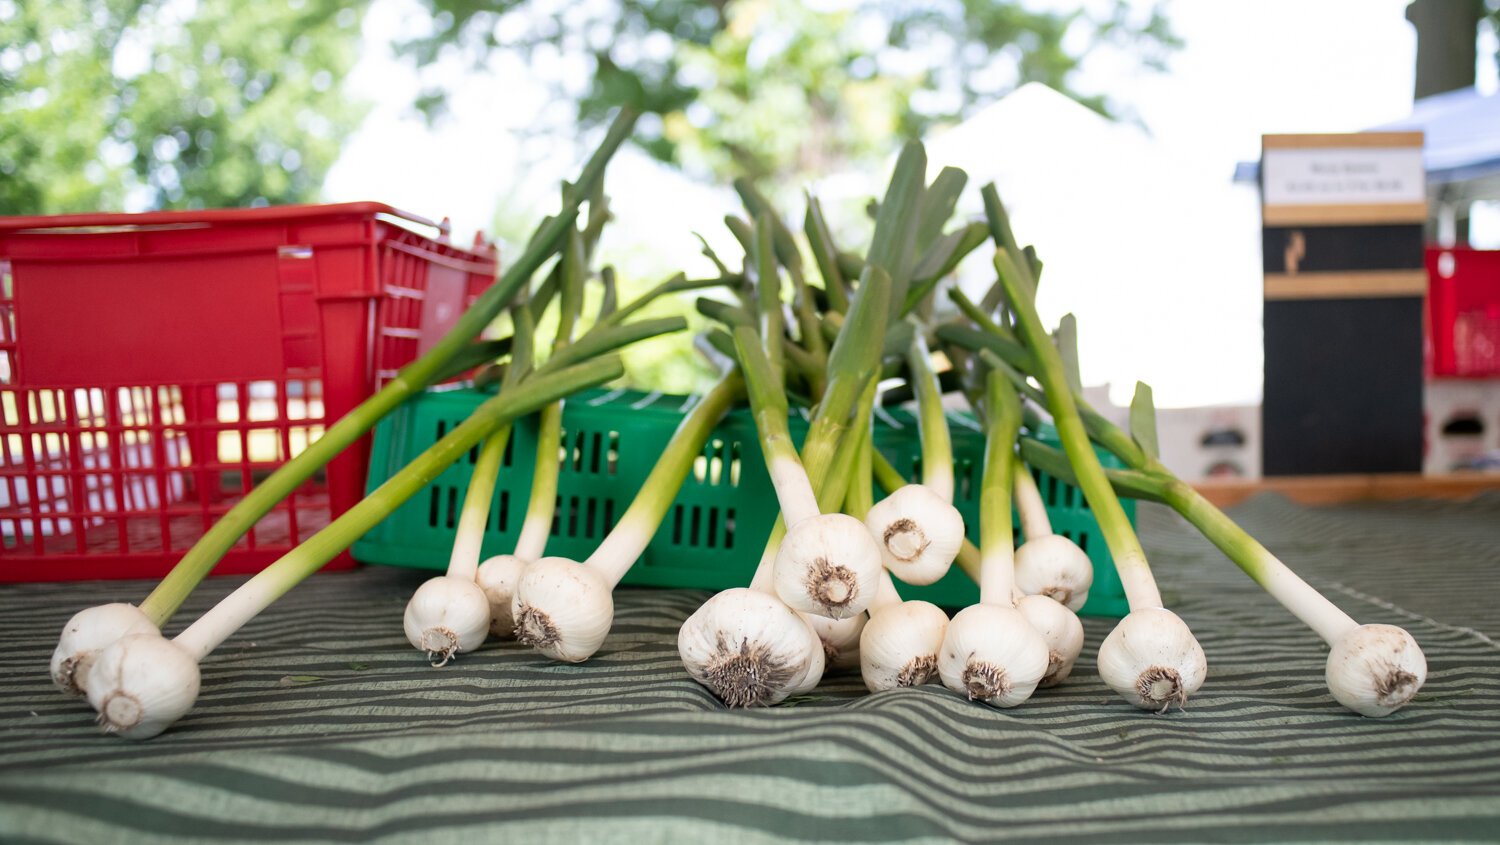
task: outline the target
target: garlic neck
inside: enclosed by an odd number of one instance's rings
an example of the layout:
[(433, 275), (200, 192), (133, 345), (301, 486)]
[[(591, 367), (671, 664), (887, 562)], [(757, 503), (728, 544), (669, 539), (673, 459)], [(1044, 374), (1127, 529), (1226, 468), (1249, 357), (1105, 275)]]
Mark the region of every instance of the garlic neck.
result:
[(1042, 496), (1036, 482), (1027, 466), (1018, 459), (1014, 464), (1013, 472), (1014, 488), (1014, 502), (1019, 516), (1023, 534), (1026, 541), (1050, 535), (1053, 533)]

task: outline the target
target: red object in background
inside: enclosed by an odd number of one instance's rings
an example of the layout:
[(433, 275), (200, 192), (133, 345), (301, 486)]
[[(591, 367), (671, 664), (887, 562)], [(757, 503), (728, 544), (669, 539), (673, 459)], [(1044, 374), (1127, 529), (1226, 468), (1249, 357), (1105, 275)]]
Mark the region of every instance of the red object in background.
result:
[[(251, 486), (364, 399), (450, 328), (467, 304), (494, 280), (497, 264), (494, 248), (460, 249), (447, 242), (447, 228), (376, 202), (250, 209), (0, 218), (0, 581), (160, 576)], [(368, 456), (366, 438), (259, 521), (214, 571), (244, 573), (259, 570), (358, 501), (363, 493)], [(353, 564), (345, 554), (333, 566)]]
[(1500, 377), (1500, 251), (1429, 247), (1426, 253), (1426, 264), (1429, 277), (1428, 320), (1428, 360), (1430, 374), (1438, 376), (1489, 378)]

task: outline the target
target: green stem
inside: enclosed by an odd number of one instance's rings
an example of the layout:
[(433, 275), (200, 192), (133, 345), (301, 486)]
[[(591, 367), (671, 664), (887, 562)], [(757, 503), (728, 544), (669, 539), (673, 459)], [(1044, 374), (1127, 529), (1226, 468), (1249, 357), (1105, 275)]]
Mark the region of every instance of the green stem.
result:
[(515, 556), (527, 561), (535, 561), (543, 555), (553, 524), (556, 506), (560, 462), (562, 403), (556, 402), (545, 407), (539, 415), (537, 444), (535, 452), (535, 463), (526, 513), (514, 549)]
[(1252, 579), (1274, 597), (1289, 611), (1331, 645), (1350, 631), (1358, 627), (1358, 623), (1299, 577), (1274, 555), (1188, 484), (1174, 478), (1165, 484), (1166, 502), (1192, 524)]
[(624, 375), (619, 358), (610, 356), (560, 371), (548, 378), (528, 378), (512, 390), (484, 402), (467, 419), (345, 513), (242, 585), (180, 634), (175, 641), (200, 660), (253, 617), (328, 562), (426, 486), (492, 431), (557, 399)]
[(617, 327), (659, 298), (667, 295), (728, 285), (738, 285), (741, 277), (733, 276), (699, 279), (690, 279), (679, 273), (658, 285), (640, 297), (603, 318), (595, 324), (595, 328), (604, 327)]
[(487, 437), (480, 448), (462, 507), (446, 575), (467, 580), (475, 580), (481, 554), (485, 527), (488, 521), (496, 481), (512, 429), (512, 425), (506, 424)]
[(1023, 533), (1027, 542), (1049, 536), (1053, 533), (1043, 497), (1031, 472), (1024, 462), (1016, 462), (1013, 468), (1014, 501), (1019, 515)]
[[(861, 402), (848, 433), (839, 441), (829, 471), (823, 475), (815, 485), (818, 509), (822, 513), (837, 513), (839, 506), (849, 497), (850, 484), (855, 483), (862, 446), (868, 439), (855, 436), (859, 433), (869, 431), (876, 385), (872, 379), (865, 394), (870, 401)], [(778, 516), (749, 587), (766, 592), (774, 592), (771, 587), (771, 577), (776, 553), (785, 535), (787, 526), (785, 520)]]
[(1014, 534), (1011, 515), (1011, 478), (1017, 438), (1021, 422), (1020, 400), (1004, 374), (991, 369), (987, 378), (987, 399), (985, 468), (981, 484), (980, 515), (981, 557), (979, 586), (981, 603), (1011, 606), (1014, 586)]
[(910, 277), (911, 259), (917, 230), (918, 212), (925, 187), (926, 154), (921, 142), (908, 141), (899, 156), (886, 193), (880, 204), (870, 247), (866, 257), (866, 266), (874, 265), (884, 269), (891, 278), (891, 291), (887, 314), (904, 305)]
[[(938, 327), (936, 333), (941, 340), (971, 351), (988, 351), (1022, 374), (1037, 375), (1038, 367), (1032, 355), (1023, 347), (999, 333), (1013, 337), (1006, 331), (997, 327), (992, 331), (988, 328), (980, 330), (964, 326), (948, 324)], [(1119, 456), (1130, 466), (1143, 465), (1155, 469), (1159, 465), (1149, 459), (1130, 436), (1092, 408), (1080, 395), (1074, 393), (1074, 403), (1091, 438)], [(1024, 395), (1045, 406), (1045, 393), (1026, 382), (1024, 377), (1013, 377), (1012, 381)]]
[[(873, 492), (873, 464), (874, 460), (873, 431), (867, 423), (855, 426), (850, 435), (859, 438), (854, 467), (849, 482), (849, 489), (845, 496), (845, 511), (850, 515), (863, 520), (874, 505)], [(867, 421), (874, 406), (878, 384), (873, 378), (862, 401), (861, 414)]]
[(921, 332), (916, 331), (906, 357), (911, 381), (918, 405), (918, 425), (922, 454), (922, 483), (945, 501), (952, 502), (954, 492), (953, 457), (951, 438), (937, 375), (932, 368), (930, 354)]
[(742, 327), (734, 331), (735, 346), (743, 373), (762, 452), (786, 522), (791, 525), (820, 514), (815, 492), (793, 442), (788, 425), (788, 405), (780, 382), (758, 336), (753, 329)]
[[(537, 443), (532, 481), (526, 512), (514, 550), (515, 556), (527, 561), (533, 561), (541, 557), (551, 532), (556, 506), (563, 403), (559, 401), (548, 405), (539, 413)], [(588, 277), (587, 262), (588, 249), (581, 235), (575, 231), (570, 234), (562, 265), (559, 307), (559, 320), (553, 351), (554, 357), (570, 346), (583, 304), (584, 287)], [(532, 326), (518, 326), (517, 331), (530, 331)], [(488, 483), (492, 486), (495, 480), (491, 477)]]
[(617, 584), (644, 551), (663, 521), (695, 462), (701, 455), (715, 427), (745, 389), (745, 383), (738, 371), (731, 371), (703, 398), (681, 422), (630, 505), (616, 525), (584, 564), (596, 568), (612, 585)]
[(756, 278), (758, 329), (767, 358), (771, 366), (774, 379), (779, 383), (784, 383), (784, 369), (783, 365), (785, 329), (781, 295), (781, 282), (774, 245), (774, 232), (769, 214), (764, 214), (756, 219), (753, 231), (755, 249), (753, 254)]
[(168, 620), (199, 582), (257, 521), (408, 398), (432, 384), (448, 362), (478, 336), (555, 251), (579, 213), (582, 200), (602, 178), (605, 165), (630, 134), (636, 117), (633, 111), (622, 111), (576, 181), (580, 189), (567, 198), (561, 211), (539, 229), (531, 244), (473, 304), (442, 339), (416, 360), (402, 368), (388, 384), (328, 428), (321, 437), (266, 478), (215, 523), (141, 604), (141, 611), (160, 626)]
[(1031, 350), (1038, 367), (1037, 375), (1047, 395), (1050, 410), (1061, 441), (1078, 478), (1079, 484), (1106, 540), (1132, 609), (1161, 606), (1161, 599), (1144, 552), (1129, 520), (1112, 488), (1089, 439), (1066, 379), (1060, 356), (1038, 317), (1026, 279), (1006, 252), (996, 251), (994, 264), (1016, 316), (1021, 336)]
[(847, 313), (850, 304), (848, 296), (846, 278), (840, 268), (837, 249), (833, 242), (830, 230), (824, 218), (818, 200), (809, 193), (805, 193), (807, 208), (804, 221), (804, 229), (827, 294), (831, 310), (838, 313)]

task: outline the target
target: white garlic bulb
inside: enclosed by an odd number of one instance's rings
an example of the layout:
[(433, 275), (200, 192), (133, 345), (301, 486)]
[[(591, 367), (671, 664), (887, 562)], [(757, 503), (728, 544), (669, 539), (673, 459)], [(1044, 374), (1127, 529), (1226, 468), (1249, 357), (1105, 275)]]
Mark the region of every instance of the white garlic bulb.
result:
[(871, 507), (864, 521), (879, 545), (884, 565), (897, 578), (908, 584), (923, 585), (934, 583), (945, 575), (959, 551), (965, 538), (963, 517), (950, 502), (922, 484), (907, 484)]
[(456, 653), (472, 651), (482, 645), (487, 635), (490, 618), (489, 602), (483, 590), (474, 582), (460, 577), (445, 575), (427, 580), (415, 592), (406, 607), (403, 620), (404, 631), (412, 646), (426, 653), (434, 667), (445, 665)]
[(1038, 685), (1041, 689), (1058, 685), (1069, 676), (1083, 647), (1085, 632), (1077, 614), (1052, 598), (1044, 595), (1023, 596), (1015, 602), (1016, 608), (1042, 637), (1049, 649), (1048, 668)]
[(938, 671), (944, 685), (955, 692), (966, 694), (969, 699), (1004, 708), (1021, 704), (1033, 693), (1048, 667), (1048, 645), (1021, 613), (1014, 608), (991, 604), (977, 604), (963, 609), (949, 621), (938, 659)]
[(862, 677), (868, 689), (873, 692), (896, 688), (922, 685), (937, 677), (937, 661), (948, 623), (947, 615), (937, 606), (925, 601), (906, 601), (878, 607), (865, 625), (860, 642), (860, 661)]
[(490, 607), (490, 633), (503, 639), (514, 638), (515, 623), (511, 612), (512, 602), (516, 587), (530, 562), (515, 555), (503, 554), (491, 557), (480, 564), (477, 571), (476, 582), (487, 596)]
[(98, 722), (105, 731), (132, 739), (144, 739), (156, 736), (184, 715), (193, 705), (199, 692), (200, 676), (197, 660), (183, 648), (154, 632), (126, 636), (101, 651), (93, 662), (86, 685), (89, 703), (98, 711)]
[(124, 603), (112, 603), (84, 609), (73, 615), (65, 625), (51, 659), (50, 670), (53, 681), (64, 693), (77, 696), (85, 694), (89, 671), (98, 652), (128, 635), (159, 633), (156, 625), (137, 607)]
[(1014, 566), (1016, 586), (1026, 595), (1047, 595), (1076, 612), (1084, 606), (1093, 580), (1092, 564), (1084, 551), (1071, 540), (1059, 534), (1048, 534), (1028, 540), (1016, 550)]
[(868, 619), (867, 614), (861, 613), (853, 616), (835, 620), (827, 617), (811, 614), (801, 614), (820, 639), (824, 651), (826, 668), (849, 668), (859, 665), (859, 644), (861, 635)]
[(1174, 613), (1164, 608), (1149, 607), (1132, 611), (1114, 628), (1101, 645), (1097, 659), (1100, 676), (1108, 686), (1138, 708), (1165, 713), (1174, 702), (1181, 708), (1206, 679), (1207, 667), (1204, 652), (1186, 624)]
[(766, 706), (778, 703), (790, 695), (808, 691), (817, 685), (824, 668), (824, 649), (816, 634), (801, 616), (772, 595), (747, 588), (733, 588), (714, 595), (686, 620), (678, 633), (679, 654), (689, 675), (730, 707)]
[(1427, 672), (1425, 656), (1413, 637), (1402, 628), (1383, 624), (1368, 624), (1357, 627), (1340, 637), (1333, 645), (1326, 664), (1326, 681), (1335, 699), (1354, 712), (1371, 717), (1384, 716), (1404, 706), (1418, 691), (1425, 681)]
[(517, 639), (555, 660), (574, 663), (585, 661), (601, 647), (611, 627), (613, 619), (612, 585), (592, 568), (563, 557), (544, 557), (527, 567), (518, 584), (512, 600), (512, 611)]
[(830, 513), (806, 518), (790, 526), (776, 554), (773, 571), (773, 584), (777, 594), (791, 609), (836, 619), (848, 618), (865, 610), (874, 598), (882, 566), (880, 552), (863, 522), (844, 514)]

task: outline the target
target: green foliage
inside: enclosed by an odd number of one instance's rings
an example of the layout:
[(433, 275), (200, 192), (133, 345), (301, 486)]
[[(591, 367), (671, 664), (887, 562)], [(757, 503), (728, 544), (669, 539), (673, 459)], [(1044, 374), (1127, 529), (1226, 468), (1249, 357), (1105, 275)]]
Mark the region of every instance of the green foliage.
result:
[(189, 4), (143, 0), (0, 0), (0, 214), (33, 214), (143, 207), (239, 206), (315, 200), (344, 139), (364, 112), (341, 93), (339, 84), (355, 62), (364, 3), (347, 4), (329, 0), (252, 3), (210, 0)]
[[(423, 66), (454, 50), (482, 66), (496, 49), (590, 58), (590, 74), (581, 88), (557, 75), (559, 96), (578, 102), (577, 120), (585, 126), (600, 122), (617, 107), (626, 103), (660, 119), (641, 121), (636, 141), (657, 157), (703, 175), (785, 178), (817, 173), (888, 150), (891, 136), (919, 137), (930, 125), (960, 119), (970, 108), (1033, 80), (1045, 83), (1110, 116), (1121, 116), (1121, 109), (1103, 94), (1075, 90), (1072, 83), (1084, 54), (1103, 45), (1122, 50), (1147, 68), (1159, 69), (1179, 43), (1158, 8), (1141, 13), (1124, 0), (1098, 0), (1085, 12), (1033, 11), (1018, 1), (970, 0), (944, 4), (910, 3), (805, 4), (796, 0), (621, 0), (611, 3), (549, 3), (542, 0), (423, 0), (433, 11), (433, 32), (406, 40), (400, 48)], [(430, 88), (416, 105), (430, 114), (441, 112), (444, 91)]]

